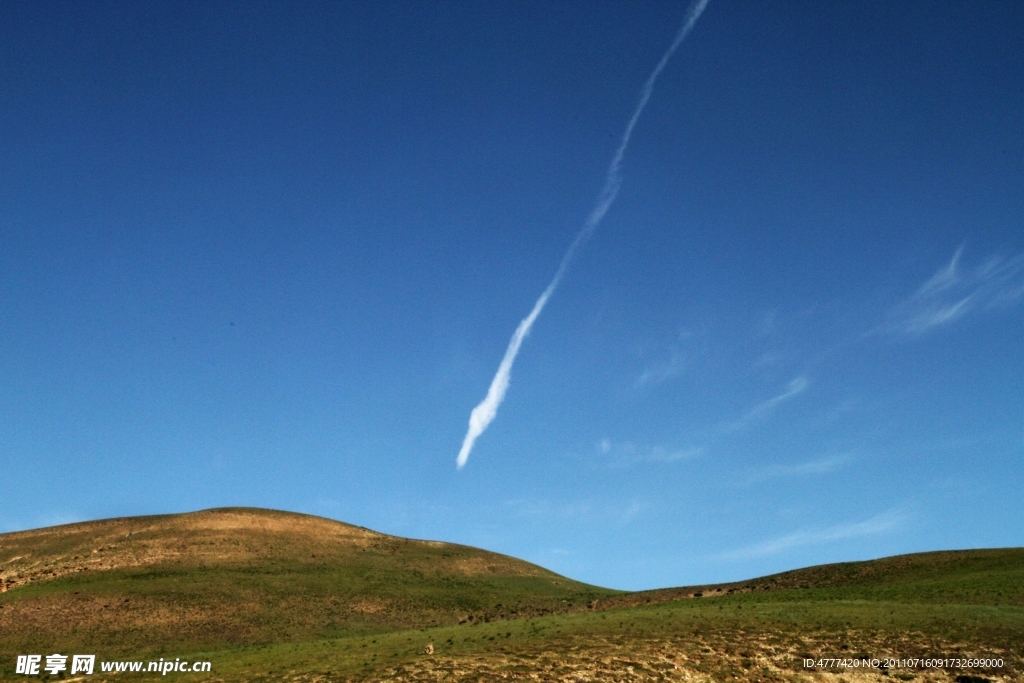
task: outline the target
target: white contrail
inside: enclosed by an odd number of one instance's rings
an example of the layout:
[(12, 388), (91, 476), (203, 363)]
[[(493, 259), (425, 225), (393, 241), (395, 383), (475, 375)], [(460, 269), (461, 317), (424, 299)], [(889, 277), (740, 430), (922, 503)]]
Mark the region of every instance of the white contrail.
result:
[(640, 99), (626, 127), (619, 145), (609, 166), (604, 184), (595, 206), (589, 215), (583, 227), (567, 250), (553, 279), (538, 299), (529, 315), (520, 322), (513, 335), (485, 398), (471, 413), (468, 430), (457, 458), (457, 468), (463, 468), (476, 440), (486, 429), (495, 417), (509, 385), (511, 369), (523, 341), (559, 283), (578, 249), (590, 239), (614, 201), (621, 186), (621, 163), (634, 129), (653, 92), (654, 83), (675, 51), (693, 27), (710, 0), (697, 0), (691, 6), (682, 25), (672, 43), (656, 66), (643, 86)]

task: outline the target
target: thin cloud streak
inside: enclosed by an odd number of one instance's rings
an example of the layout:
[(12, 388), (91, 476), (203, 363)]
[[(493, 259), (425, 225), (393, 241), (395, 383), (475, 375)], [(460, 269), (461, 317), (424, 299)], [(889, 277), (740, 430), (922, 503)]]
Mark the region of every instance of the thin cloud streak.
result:
[(596, 445), (601, 454), (609, 457), (609, 466), (615, 468), (624, 468), (642, 464), (673, 463), (702, 456), (705, 451), (704, 447), (692, 447), (680, 449), (667, 449), (661, 446), (655, 446), (639, 447), (630, 442), (614, 443), (607, 438), (604, 438)]
[(621, 528), (629, 524), (648, 506), (644, 501), (635, 499), (617, 504), (605, 505), (595, 505), (588, 500), (572, 502), (542, 499), (523, 498), (504, 501), (504, 505), (511, 516), (518, 519), (565, 520), (565, 519), (598, 521)]
[(747, 483), (751, 484), (772, 479), (799, 477), (826, 474), (833, 472), (852, 462), (853, 458), (848, 454), (838, 454), (793, 465), (771, 465), (752, 470), (747, 479)]
[(750, 423), (771, 413), (778, 405), (787, 401), (804, 392), (810, 385), (810, 380), (804, 376), (798, 376), (789, 382), (785, 391), (778, 395), (756, 405), (739, 419), (724, 426), (725, 432), (734, 432), (747, 427)]
[[(698, 332), (684, 329), (678, 333), (674, 341), (657, 349), (662, 359), (648, 363), (633, 385), (638, 388), (658, 385), (681, 375), (688, 365), (690, 357), (694, 351), (694, 345), (706, 344), (706, 339), (700, 339), (706, 336), (706, 331), (702, 330)], [(644, 354), (648, 355), (652, 349), (646, 349)]]
[(803, 530), (738, 549), (721, 555), (721, 559), (737, 560), (757, 558), (775, 554), (801, 546), (826, 543), (840, 540), (875, 535), (895, 530), (903, 526), (907, 520), (906, 513), (898, 509), (891, 509), (861, 522), (837, 525), (819, 531)]
[(962, 245), (956, 251), (948, 264), (942, 267), (908, 299), (890, 314), (891, 321), (867, 334), (883, 332), (917, 336), (961, 319), (974, 311), (991, 309), (1016, 304), (1024, 295), (1024, 253), (1008, 260), (996, 255), (977, 267), (965, 267), (961, 262), (964, 249)]
[(681, 374), (683, 370), (684, 364), (681, 353), (676, 349), (672, 349), (670, 358), (666, 361), (645, 369), (636, 382), (636, 386), (640, 387), (650, 385), (660, 384)]
[(557, 285), (562, 269), (537, 301), (529, 315), (521, 321), (514, 333), (485, 398), (471, 413), (468, 430), (457, 458), (457, 468), (461, 469), (465, 464), (476, 440), (496, 417), (498, 408), (503, 401), (509, 385), (511, 370), (522, 343)]
[(698, 0), (690, 8), (684, 21), (670, 46), (656, 66), (643, 86), (640, 100), (627, 125), (620, 143), (608, 168), (606, 179), (595, 206), (589, 215), (583, 227), (567, 250), (553, 279), (538, 299), (529, 315), (521, 321), (515, 331), (484, 399), (471, 413), (468, 430), (457, 458), (457, 468), (461, 469), (466, 463), (477, 438), (483, 433), (494, 419), (508, 389), (512, 366), (524, 340), (552, 294), (557, 287), (578, 250), (590, 239), (614, 201), (621, 186), (621, 163), (635, 127), (652, 94), (655, 82), (673, 54), (691, 30), (708, 4), (709, 0)]

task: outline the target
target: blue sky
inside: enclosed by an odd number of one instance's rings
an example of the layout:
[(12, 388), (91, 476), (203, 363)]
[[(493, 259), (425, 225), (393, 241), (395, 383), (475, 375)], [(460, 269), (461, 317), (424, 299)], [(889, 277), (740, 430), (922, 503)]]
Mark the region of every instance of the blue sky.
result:
[(1024, 7), (1016, 3), (711, 3), (661, 75), (625, 154), (618, 200), (571, 266), (522, 346), (504, 404), (461, 471), (454, 467), (471, 409), (483, 398), (513, 331), (550, 281), (593, 206), (643, 83), (679, 28), (688, 6), (674, 2), (486, 2), (482, 3), (2, 3), (0, 18), (0, 531), (88, 519), (244, 504), (314, 513), (400, 535), (466, 543), (525, 558), (578, 579), (623, 589), (740, 579), (799, 566), (935, 549), (1024, 545), (1024, 362), (1024, 58)]

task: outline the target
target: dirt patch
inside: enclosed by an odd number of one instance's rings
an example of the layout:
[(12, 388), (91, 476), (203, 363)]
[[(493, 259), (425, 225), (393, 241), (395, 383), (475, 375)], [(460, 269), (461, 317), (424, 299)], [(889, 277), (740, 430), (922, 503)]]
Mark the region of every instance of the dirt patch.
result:
[(361, 598), (350, 604), (350, 609), (354, 612), (362, 614), (379, 614), (388, 613), (392, 608), (390, 604), (386, 601), (369, 598)]
[[(963, 670), (866, 668), (835, 670), (804, 669), (801, 650), (827, 648), (834, 640), (833, 634), (820, 634), (787, 641), (765, 634), (734, 634), (736, 638), (685, 638), (641, 639), (609, 637), (570, 638), (557, 647), (538, 652), (518, 651), (511, 646), (486, 653), (457, 656), (442, 653), (390, 668), (359, 680), (416, 683), (451, 681), (542, 681), (632, 683), (639, 681), (740, 681), (830, 683), (898, 683), (906, 680), (921, 683), (952, 683), (965, 680)], [(976, 678), (992, 683), (1022, 680), (1013, 668), (1001, 670), (975, 671)], [(887, 650), (884, 643), (870, 638), (858, 638), (858, 645), (871, 651), (881, 658), (895, 655)], [(978, 651), (975, 655), (993, 654)]]
[(502, 561), (501, 556), (485, 557), (461, 557), (452, 561), (448, 566), (452, 572), (468, 576), (476, 576), (490, 574), (498, 574), (508, 576), (551, 576), (550, 572), (539, 567), (535, 567), (524, 562), (511, 560), (506, 562)]

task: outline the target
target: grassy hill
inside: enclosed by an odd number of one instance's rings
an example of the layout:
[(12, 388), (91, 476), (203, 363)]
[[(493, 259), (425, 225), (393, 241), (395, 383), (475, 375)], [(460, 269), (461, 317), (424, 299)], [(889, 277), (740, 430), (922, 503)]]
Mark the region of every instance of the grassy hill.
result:
[[(13, 673), (15, 654), (64, 652), (95, 653), (99, 659), (177, 657), (213, 661), (212, 674), (169, 674), (212, 681), (323, 681), (562, 680), (566, 681), (797, 680), (908, 680), (973, 682), (1024, 679), (1024, 549), (935, 552), (808, 568), (736, 583), (627, 593), (585, 585), (516, 559), (459, 545), (403, 539), (316, 517), (255, 509), (219, 509), (187, 514), (108, 520), (0, 535), (0, 639), (0, 678), (26, 679)], [(1000, 660), (1001, 666), (897, 666), (886, 669), (807, 669), (802, 660), (822, 658), (980, 658)], [(109, 679), (149, 680), (145, 674), (116, 674)]]
[(1024, 548), (1010, 548), (918, 553), (866, 561), (815, 566), (739, 582), (625, 593), (603, 600), (605, 607), (635, 606), (698, 597), (717, 597), (748, 593), (772, 593), (760, 600), (785, 600), (808, 597), (803, 591), (814, 589), (816, 597), (833, 596), (840, 599), (894, 600), (907, 603), (1001, 605), (1024, 607)]
[(478, 622), (567, 611), (615, 592), (578, 583), (521, 560), (460, 545), (404, 539), (313, 516), (264, 510), (235, 508), (171, 515), (104, 520), (0, 535), (0, 631), (3, 635), (0, 655), (40, 645), (70, 649), (92, 646), (113, 653), (157, 654), (185, 649), (214, 649), (254, 643), (284, 642), (337, 635)]

